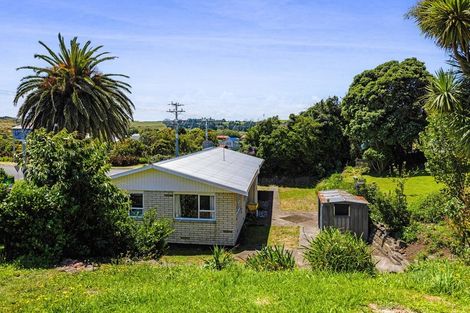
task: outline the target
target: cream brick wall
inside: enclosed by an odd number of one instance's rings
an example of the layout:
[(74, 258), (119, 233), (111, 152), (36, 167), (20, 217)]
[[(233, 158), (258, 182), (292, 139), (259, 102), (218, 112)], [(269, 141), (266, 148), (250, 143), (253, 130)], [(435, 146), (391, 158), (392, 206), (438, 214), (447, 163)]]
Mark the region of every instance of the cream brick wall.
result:
[(242, 226), (245, 219), (245, 209), (237, 210), (237, 199), (238, 195), (233, 193), (215, 193), (216, 205), (216, 221), (185, 221), (174, 219), (174, 207), (173, 192), (149, 191), (144, 191), (144, 209), (156, 208), (158, 217), (172, 219), (175, 230), (169, 239), (170, 243), (204, 244), (211, 245), (227, 245), (231, 246), (235, 245)]

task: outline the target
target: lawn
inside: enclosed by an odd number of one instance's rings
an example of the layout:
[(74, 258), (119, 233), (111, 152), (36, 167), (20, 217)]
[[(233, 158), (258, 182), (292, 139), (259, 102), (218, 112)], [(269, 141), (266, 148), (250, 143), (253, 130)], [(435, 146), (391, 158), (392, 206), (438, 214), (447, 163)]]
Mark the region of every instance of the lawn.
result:
[(132, 122), (131, 123), (131, 127), (133, 127), (140, 131), (144, 130), (145, 129), (161, 129), (166, 128), (165, 124), (162, 123), (164, 122), (158, 121), (134, 121)]
[[(405, 179), (405, 194), (407, 197), (408, 203), (411, 204), (416, 201), (430, 193), (437, 192), (445, 186), (442, 184), (438, 184), (432, 176), (414, 176)], [(366, 175), (362, 177), (364, 177), (368, 183), (376, 183), (381, 191), (386, 192), (393, 192), (397, 185), (396, 178), (384, 177), (377, 177)]]
[(317, 204), (316, 193), (314, 189), (308, 188), (279, 187), (279, 191), (280, 205), (281, 209), (287, 211), (311, 211), (316, 210)]
[[(370, 307), (407, 309), (416, 312), (470, 312), (469, 277), (464, 275), (466, 269), (460, 269), (457, 273), (451, 272), (453, 276), (428, 284), (422, 284), (422, 278), (429, 282), (436, 278), (430, 271), (418, 276), (414, 273), (396, 274), (383, 274), (373, 277), (360, 274), (338, 274), (316, 273), (306, 270), (296, 270), (289, 272), (254, 272), (239, 266), (221, 272), (208, 270), (193, 266), (163, 266), (147, 263), (121, 265), (103, 265), (94, 271), (85, 271), (73, 274), (59, 271), (55, 269), (35, 269), (31, 270), (17, 269), (10, 265), (0, 265), (0, 312), (190, 312), (371, 312)], [(449, 279), (456, 286), (447, 295), (439, 283), (449, 286)]]
[(268, 245), (283, 245), (287, 248), (297, 248), (299, 244), (300, 230), (300, 226), (271, 226), (270, 228), (268, 240)]

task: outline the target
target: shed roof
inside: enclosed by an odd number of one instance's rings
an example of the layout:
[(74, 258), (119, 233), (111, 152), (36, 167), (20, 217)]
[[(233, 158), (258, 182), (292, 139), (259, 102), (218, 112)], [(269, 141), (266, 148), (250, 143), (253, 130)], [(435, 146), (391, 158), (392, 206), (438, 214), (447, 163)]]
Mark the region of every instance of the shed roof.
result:
[(336, 189), (334, 190), (329, 190), (319, 191), (318, 194), (318, 199), (319, 197), (321, 203), (336, 203), (347, 202), (364, 204), (368, 204), (368, 202), (364, 197), (360, 196), (353, 195), (343, 190), (340, 190)]
[(159, 162), (140, 168), (116, 174), (111, 176), (112, 179), (128, 175), (152, 168), (161, 171), (194, 180), (232, 191), (240, 194), (247, 195), (251, 184), (258, 173), (261, 166), (264, 160), (253, 156), (223, 148), (218, 147), (207, 149), (191, 154)]

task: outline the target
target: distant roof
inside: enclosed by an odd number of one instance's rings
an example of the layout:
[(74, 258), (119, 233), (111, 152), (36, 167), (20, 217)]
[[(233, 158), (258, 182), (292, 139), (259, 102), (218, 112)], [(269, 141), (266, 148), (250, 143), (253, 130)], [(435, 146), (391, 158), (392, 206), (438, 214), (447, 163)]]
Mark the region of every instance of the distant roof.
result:
[(319, 198), (322, 203), (331, 203), (350, 202), (355, 203), (368, 204), (367, 200), (364, 197), (360, 196), (353, 195), (343, 190), (339, 190), (335, 189), (337, 190), (328, 190), (320, 191), (318, 192), (318, 196)]
[(227, 149), (218, 147), (207, 149), (191, 154), (159, 162), (140, 168), (112, 175), (111, 178), (117, 178), (152, 168), (161, 171), (205, 183), (241, 194), (248, 195), (249, 188), (253, 180), (258, 173), (261, 166), (264, 160), (253, 156)]

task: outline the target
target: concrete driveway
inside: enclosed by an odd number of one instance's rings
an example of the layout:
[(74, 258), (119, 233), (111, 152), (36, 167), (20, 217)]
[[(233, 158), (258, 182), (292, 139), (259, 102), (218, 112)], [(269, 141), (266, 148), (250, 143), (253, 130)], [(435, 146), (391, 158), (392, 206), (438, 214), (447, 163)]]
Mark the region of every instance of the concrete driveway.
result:
[(297, 265), (301, 267), (308, 266), (303, 257), (303, 247), (307, 246), (309, 241), (311, 241), (320, 231), (318, 227), (318, 218), (317, 211), (308, 211), (304, 212), (296, 211), (283, 211), (280, 206), (280, 203), (278, 187), (272, 187), (273, 193), (272, 224), (274, 226), (289, 226), (293, 227), (298, 226), (300, 227), (299, 243), (299, 248), (293, 250)]

